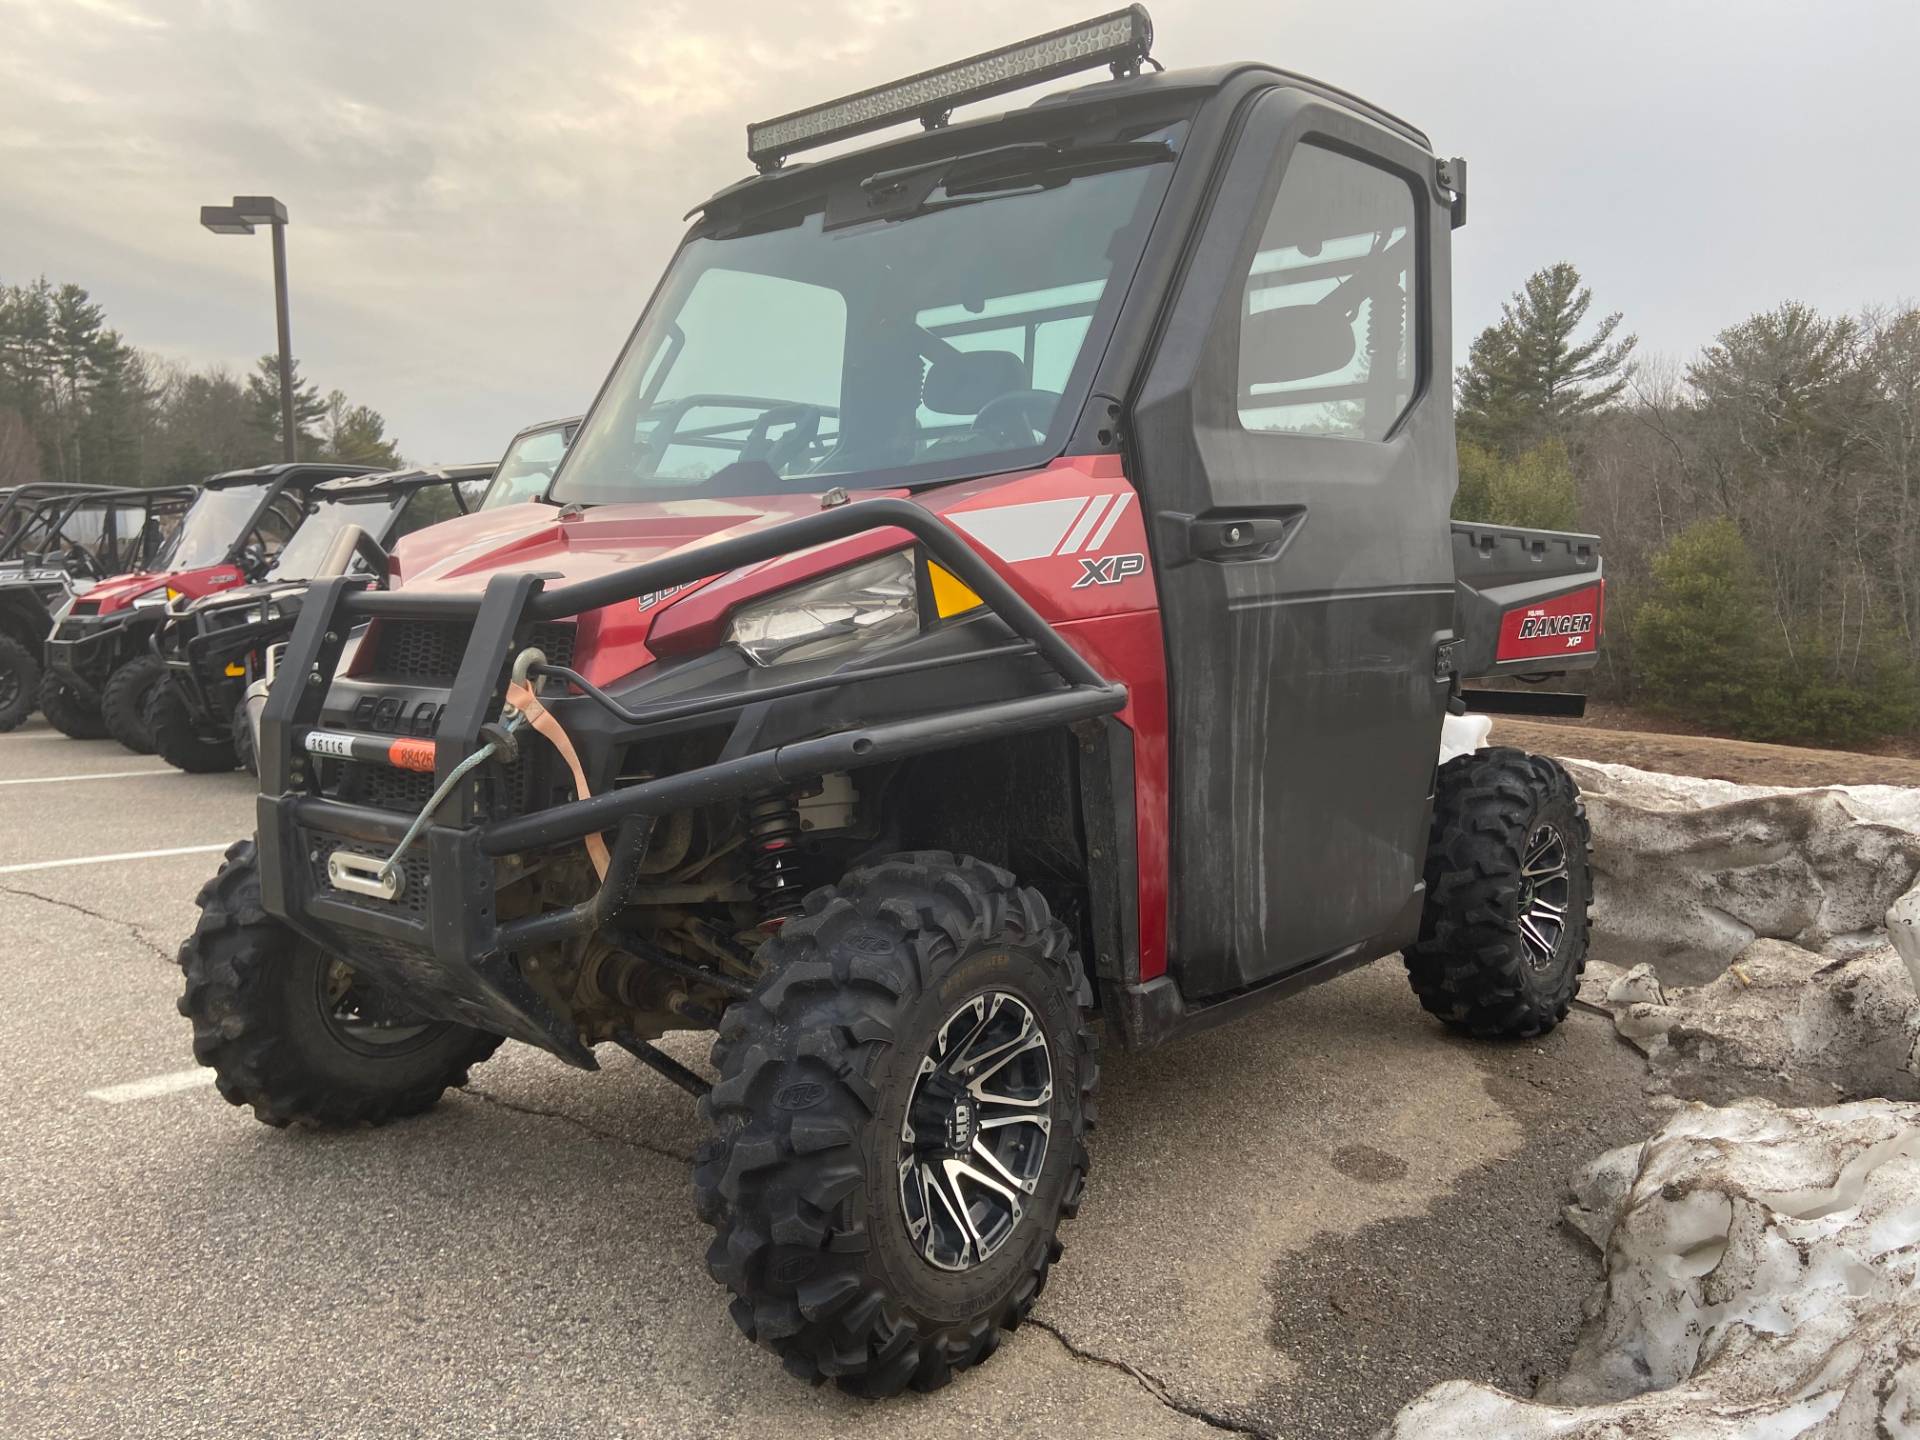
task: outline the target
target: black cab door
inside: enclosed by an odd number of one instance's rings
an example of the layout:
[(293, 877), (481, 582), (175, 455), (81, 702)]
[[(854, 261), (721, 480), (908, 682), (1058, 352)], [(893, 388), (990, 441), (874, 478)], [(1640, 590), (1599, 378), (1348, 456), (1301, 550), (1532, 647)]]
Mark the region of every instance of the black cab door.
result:
[(1436, 650), (1451, 625), (1453, 582), (1448, 517), (1454, 479), (1448, 324), (1448, 213), (1430, 152), (1411, 136), (1305, 90), (1274, 88), (1253, 103), (1177, 285), (1134, 403), (1134, 431), (1166, 632), (1171, 734), (1169, 957), (1185, 995), (1218, 996), (1308, 967), (1374, 958), (1417, 934), (1426, 830), (1447, 686), (1436, 674)]

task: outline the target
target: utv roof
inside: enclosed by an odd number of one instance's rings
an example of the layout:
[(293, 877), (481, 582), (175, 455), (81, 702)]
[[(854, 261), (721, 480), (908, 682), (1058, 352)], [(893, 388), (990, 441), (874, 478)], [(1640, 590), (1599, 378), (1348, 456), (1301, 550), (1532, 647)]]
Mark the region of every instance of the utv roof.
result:
[(1301, 74), (1256, 62), (1155, 72), (1103, 80), (1041, 96), (1024, 106), (901, 135), (819, 160), (786, 163), (723, 188), (690, 212), (691, 216), (725, 203), (730, 207), (756, 207), (798, 188), (810, 188), (843, 172), (868, 173), (1006, 140), (999, 130), (1053, 127), (1056, 116), (1074, 109), (1123, 105), (1149, 109), (1161, 102), (1185, 98), (1196, 107), (1209, 95), (1279, 86), (1301, 90), (1363, 116), (1431, 152), (1429, 136), (1409, 122), (1351, 92)]
[(496, 467), (493, 462), (475, 462), (451, 465), (404, 467), (398, 470), (365, 472), (338, 476), (314, 486), (313, 498), (350, 501), (442, 484), (457, 484), (490, 478)]
[(204, 483), (207, 488), (219, 488), (266, 483), (288, 476), (295, 479), (304, 478), (297, 472), (312, 472), (307, 478), (314, 484), (337, 477), (375, 473), (379, 467), (320, 461), (303, 462), (281, 462), (222, 472), (208, 478)]

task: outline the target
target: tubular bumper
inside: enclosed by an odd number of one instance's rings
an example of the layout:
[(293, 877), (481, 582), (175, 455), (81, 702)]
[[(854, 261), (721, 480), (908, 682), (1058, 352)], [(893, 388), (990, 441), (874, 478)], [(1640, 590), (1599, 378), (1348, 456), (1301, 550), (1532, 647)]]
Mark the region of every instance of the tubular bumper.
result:
[(129, 610), (107, 616), (70, 617), (58, 625), (46, 643), (47, 668), (71, 683), (97, 693), (111, 673), (119, 640), (129, 627), (132, 616)]
[[(547, 592), (538, 575), (498, 574), (479, 598), (374, 590), (363, 576), (320, 580), (310, 586), (262, 716), (258, 818), (264, 907), (427, 1012), (526, 1040), (591, 1069), (592, 1053), (526, 982), (515, 953), (595, 930), (619, 912), (634, 882), (654, 820), (678, 810), (971, 742), (1114, 714), (1126, 704), (1126, 687), (1104, 680), (976, 551), (927, 510), (904, 500), (881, 499), (821, 512), (761, 532)], [(462, 782), (406, 858), (401, 894), (391, 903), (338, 894), (325, 883), (326, 856), (343, 845), (363, 854), (388, 854), (412, 818), (307, 794), (309, 740), (349, 631), (364, 620), (415, 618), (471, 620), (473, 628), (433, 741), (436, 783), (487, 742), (480, 731), (499, 716), (508, 667), (526, 628), (878, 528), (905, 531), (974, 592), (1059, 677), (1059, 689), (876, 724), (770, 747), (523, 816), (482, 823), (476, 814), (472, 782)], [(576, 908), (503, 921), (495, 915), (496, 860), (610, 831), (613, 859), (599, 893)], [(832, 677), (837, 685), (858, 682), (873, 668), (855, 665)], [(325, 752), (348, 737), (320, 730)]]

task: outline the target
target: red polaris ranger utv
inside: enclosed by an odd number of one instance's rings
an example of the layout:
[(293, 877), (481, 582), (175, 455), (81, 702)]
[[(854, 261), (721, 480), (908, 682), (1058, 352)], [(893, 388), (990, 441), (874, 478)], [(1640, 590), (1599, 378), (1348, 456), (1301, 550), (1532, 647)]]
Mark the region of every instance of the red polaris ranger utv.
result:
[[(799, 1374), (874, 1394), (943, 1384), (1029, 1311), (1081, 1196), (1096, 1081), (1094, 1022), (1122, 1046), (1158, 1044), (1395, 951), (1430, 1011), (1478, 1035), (1536, 1035), (1565, 1015), (1587, 946), (1587, 829), (1573, 783), (1552, 761), (1488, 748), (1439, 764), (1443, 726), (1470, 676), (1550, 674), (1592, 662), (1600, 633), (1600, 560), (1592, 537), (1448, 525), (1455, 478), (1448, 292), (1450, 233), (1464, 215), (1464, 171), (1405, 122), (1329, 86), (1259, 65), (1147, 75), (1148, 18), (1138, 7), (748, 129), (757, 175), (706, 201), (541, 503), (483, 510), (407, 537), (383, 580), (342, 574), (313, 584), (261, 712), (258, 839), (233, 848), (181, 953), (197, 1057), (268, 1124), (376, 1122), (424, 1110), (508, 1036), (591, 1070), (612, 1043), (696, 1093), (711, 1131), (694, 1164), (695, 1198), (738, 1324)], [(1073, 71), (1112, 66), (1113, 77), (965, 124), (955, 107)], [(711, 1086), (649, 1042), (686, 1028), (717, 1029)], [(910, 119), (925, 130), (804, 165), (783, 162), (801, 149)]]

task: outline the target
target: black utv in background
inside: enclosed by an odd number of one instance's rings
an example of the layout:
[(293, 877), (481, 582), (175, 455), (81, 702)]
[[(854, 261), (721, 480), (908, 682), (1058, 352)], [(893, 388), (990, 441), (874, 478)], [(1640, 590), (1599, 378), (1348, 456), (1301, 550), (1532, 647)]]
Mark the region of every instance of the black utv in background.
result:
[[(304, 520), (259, 583), (218, 591), (171, 608), (154, 643), (154, 656), (138, 662), (149, 676), (144, 718), (155, 751), (171, 765), (194, 774), (254, 766), (251, 736), (242, 705), (249, 684), (265, 676), (267, 652), (293, 630), (308, 580), (341, 564), (358, 571), (401, 537), (477, 507), (496, 468), (489, 463), (347, 476), (323, 482), (310, 492)], [(372, 547), (345, 537), (354, 526)]]
[(54, 615), (40, 703), (51, 725), (72, 737), (89, 739), (111, 734), (138, 754), (151, 751), (143, 716), (146, 693), (155, 678), (152, 666), (129, 668), (151, 655), (150, 644), (172, 603), (242, 584), (265, 574), (303, 520), (306, 495), (321, 482), (343, 475), (368, 473), (373, 467), (327, 462), (269, 465), (215, 475), (199, 491), (175, 534), (151, 561), (67, 601)]
[(33, 712), (41, 683), (41, 655), (57, 609), (102, 578), (149, 566), (171, 538), (196, 493), (192, 487), (130, 489), (63, 483), (35, 483), (13, 488), (0, 499), (0, 733), (15, 728)]

